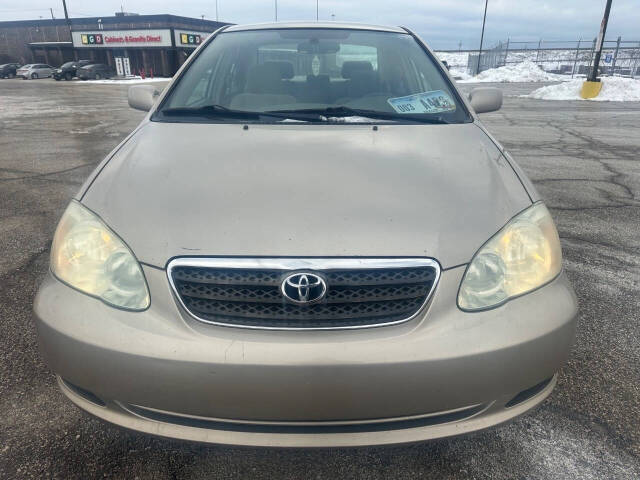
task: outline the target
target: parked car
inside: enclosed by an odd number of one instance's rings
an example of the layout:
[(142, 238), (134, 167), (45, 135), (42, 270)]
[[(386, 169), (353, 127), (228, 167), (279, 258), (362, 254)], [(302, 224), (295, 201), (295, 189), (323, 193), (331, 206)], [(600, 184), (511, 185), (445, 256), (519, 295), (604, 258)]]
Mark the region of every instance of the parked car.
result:
[(13, 78), (16, 76), (16, 72), (20, 65), (19, 63), (9, 63), (1, 65), (0, 66), (0, 78)]
[(224, 27), (205, 41), (161, 94), (150, 84), (129, 88), (129, 105), (148, 113), (138, 128), (101, 163), (65, 210), (53, 238), (50, 269), (35, 298), (34, 312), (42, 350), (66, 397), (93, 415), (125, 427), (157, 435), (206, 442), (265, 446), (326, 447), (412, 442), (470, 432), (503, 423), (537, 406), (550, 394), (575, 337), (576, 297), (562, 267), (560, 242), (551, 215), (527, 176), (500, 144), (488, 134), (477, 114), (500, 109), (503, 93), (495, 88), (477, 88), (465, 97), (422, 40), (405, 28), (310, 22)]
[(109, 66), (105, 64), (94, 64), (96, 63), (83, 66), (77, 69), (77, 75), (79, 79), (83, 80), (87, 80), (91, 79), (95, 80), (106, 79), (110, 78), (116, 75), (116, 72)]
[(17, 69), (16, 76), (20, 76), (24, 79), (32, 79), (47, 78), (51, 76), (53, 72), (53, 68), (49, 65), (45, 64), (28, 64), (24, 65)]
[(54, 79), (58, 81), (62, 79), (69, 81), (73, 79), (77, 74), (77, 69), (80, 67), (91, 64), (91, 60), (79, 60), (77, 61), (67, 62), (62, 65), (58, 68), (54, 70), (53, 75)]

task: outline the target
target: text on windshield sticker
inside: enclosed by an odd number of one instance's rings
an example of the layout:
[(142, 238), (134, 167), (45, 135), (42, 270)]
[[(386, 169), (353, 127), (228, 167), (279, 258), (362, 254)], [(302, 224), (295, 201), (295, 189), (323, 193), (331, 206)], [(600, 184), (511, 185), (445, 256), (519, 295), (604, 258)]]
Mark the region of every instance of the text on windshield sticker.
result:
[(396, 112), (406, 114), (437, 113), (453, 111), (456, 109), (455, 103), (448, 94), (440, 90), (425, 92), (402, 97), (390, 98), (387, 101)]

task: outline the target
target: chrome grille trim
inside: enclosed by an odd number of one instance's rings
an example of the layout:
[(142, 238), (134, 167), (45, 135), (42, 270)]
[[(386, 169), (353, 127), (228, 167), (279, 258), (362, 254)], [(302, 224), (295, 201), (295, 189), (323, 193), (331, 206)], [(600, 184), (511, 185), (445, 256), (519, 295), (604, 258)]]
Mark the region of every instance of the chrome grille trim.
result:
[[(395, 325), (407, 322), (415, 318), (422, 313), (429, 302), (438, 284), (441, 273), (440, 263), (431, 258), (347, 258), (341, 257), (285, 258), (266, 257), (246, 258), (224, 257), (179, 257), (173, 259), (167, 264), (166, 273), (174, 295), (181, 306), (192, 318), (204, 323), (221, 326), (258, 330), (277, 330), (300, 331), (329, 330), (350, 330)], [(284, 273), (301, 270), (317, 271), (324, 274), (333, 270), (357, 270), (413, 268), (430, 267), (434, 272), (434, 278), (423, 302), (415, 312), (409, 317), (381, 323), (358, 325), (319, 326), (305, 327), (281, 326), (246, 325), (220, 321), (216, 321), (199, 316), (186, 305), (174, 281), (173, 270), (179, 267), (186, 267), (219, 269), (278, 270)]]

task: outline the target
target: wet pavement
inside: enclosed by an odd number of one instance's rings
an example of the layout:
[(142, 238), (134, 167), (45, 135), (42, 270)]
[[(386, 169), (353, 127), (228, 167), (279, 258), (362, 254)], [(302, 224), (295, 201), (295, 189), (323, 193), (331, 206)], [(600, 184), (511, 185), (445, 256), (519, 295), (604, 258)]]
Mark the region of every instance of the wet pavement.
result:
[(564, 265), (579, 297), (580, 309), (577, 341), (553, 394), (541, 407), (509, 424), (470, 436), (399, 447), (320, 450), (251, 449), (201, 445), (154, 438), (107, 425), (80, 412), (59, 393), (53, 376), (39, 356), (30, 310), (39, 279), (46, 273), (51, 236), (64, 207), (99, 161), (135, 127), (144, 114), (128, 108), (126, 101), (127, 86), (73, 82), (0, 80), (0, 327), (0, 478), (266, 478), (452, 478), (604, 478), (627, 479), (640, 477), (640, 134), (640, 103), (556, 102), (519, 98), (541, 84), (500, 85), (507, 95), (502, 111), (482, 116), (489, 129), (509, 150), (531, 178), (556, 219), (564, 250)]

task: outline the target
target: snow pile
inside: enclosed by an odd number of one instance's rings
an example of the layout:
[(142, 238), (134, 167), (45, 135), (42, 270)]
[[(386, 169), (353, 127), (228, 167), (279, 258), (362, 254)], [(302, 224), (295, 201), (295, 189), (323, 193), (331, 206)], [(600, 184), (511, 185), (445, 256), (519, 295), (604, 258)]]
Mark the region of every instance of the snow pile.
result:
[(450, 68), (450, 74), (457, 80), (466, 80), (472, 77), (467, 72), (467, 61), (468, 53), (466, 52), (461, 53), (457, 52), (436, 52), (436, 55), (443, 61), (447, 62)]
[(529, 60), (520, 63), (487, 70), (474, 77), (461, 81), (470, 83), (483, 82), (534, 82), (557, 81), (567, 80), (566, 76), (556, 74), (548, 73), (543, 70), (536, 64)]
[(468, 62), (468, 52), (435, 52), (437, 57), (446, 62), (451, 66), (465, 67), (465, 69)]
[(469, 81), (473, 78), (472, 75), (468, 74), (466, 68), (462, 69), (462, 68), (451, 67), (450, 70), (450, 74), (458, 81)]
[[(596, 97), (589, 100), (600, 101), (640, 101), (640, 80), (618, 77), (603, 77), (601, 80), (603, 84), (600, 94)], [(547, 86), (538, 89), (523, 97), (548, 100), (584, 100), (580, 97), (580, 93), (584, 80), (582, 79), (576, 79), (559, 84)]]
[(94, 80), (88, 80), (79, 82), (77, 83), (84, 84), (135, 84), (142, 83), (163, 82), (167, 82), (171, 80), (171, 78), (156, 77), (154, 78), (142, 78), (138, 76), (133, 77), (112, 79)]

